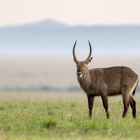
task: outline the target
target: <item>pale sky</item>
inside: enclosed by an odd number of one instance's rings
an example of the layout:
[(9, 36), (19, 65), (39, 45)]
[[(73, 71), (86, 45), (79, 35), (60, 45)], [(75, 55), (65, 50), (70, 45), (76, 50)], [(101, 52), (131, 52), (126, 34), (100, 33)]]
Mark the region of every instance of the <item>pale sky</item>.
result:
[(25, 24), (31, 22), (35, 22), (44, 20), (51, 19), (57, 20), (65, 23), (74, 25), (77, 24), (97, 25), (102, 24), (140, 24), (140, 0), (0, 0), (0, 26), (7, 26), (12, 25)]

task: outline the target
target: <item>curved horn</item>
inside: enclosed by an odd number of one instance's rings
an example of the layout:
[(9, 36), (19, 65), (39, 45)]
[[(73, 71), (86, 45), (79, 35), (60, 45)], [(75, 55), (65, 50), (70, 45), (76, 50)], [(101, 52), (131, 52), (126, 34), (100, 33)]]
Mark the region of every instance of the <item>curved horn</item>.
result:
[(78, 61), (75, 54), (75, 48), (77, 41), (78, 40), (76, 40), (73, 47), (73, 57), (75, 62), (77, 63)]
[(85, 61), (86, 61), (90, 60), (92, 53), (92, 49), (90, 41), (88, 41), (90, 50), (89, 55)]

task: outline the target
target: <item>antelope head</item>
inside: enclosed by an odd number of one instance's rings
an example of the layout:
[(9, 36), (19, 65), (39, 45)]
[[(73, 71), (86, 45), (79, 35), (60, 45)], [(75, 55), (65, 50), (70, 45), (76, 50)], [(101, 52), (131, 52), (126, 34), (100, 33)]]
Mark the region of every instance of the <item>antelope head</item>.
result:
[(77, 41), (75, 41), (73, 48), (73, 54), (74, 62), (76, 63), (77, 69), (77, 74), (78, 78), (79, 78), (83, 77), (88, 70), (88, 69), (87, 65), (91, 62), (92, 58), (91, 56), (92, 54), (92, 50), (91, 46), (90, 41), (88, 41), (90, 50), (89, 54), (86, 60), (82, 61), (79, 61), (76, 56), (75, 53), (75, 49)]

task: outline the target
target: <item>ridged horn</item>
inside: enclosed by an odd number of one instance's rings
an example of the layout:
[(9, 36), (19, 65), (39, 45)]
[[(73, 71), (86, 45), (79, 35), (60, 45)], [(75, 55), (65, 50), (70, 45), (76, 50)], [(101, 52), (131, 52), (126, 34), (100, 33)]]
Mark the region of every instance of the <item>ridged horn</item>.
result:
[(73, 47), (73, 57), (75, 62), (77, 63), (78, 61), (75, 54), (75, 48), (77, 41), (78, 40), (76, 40)]
[(88, 41), (90, 50), (89, 54), (86, 60), (84, 61), (89, 61), (91, 58), (92, 53), (92, 49), (90, 41)]

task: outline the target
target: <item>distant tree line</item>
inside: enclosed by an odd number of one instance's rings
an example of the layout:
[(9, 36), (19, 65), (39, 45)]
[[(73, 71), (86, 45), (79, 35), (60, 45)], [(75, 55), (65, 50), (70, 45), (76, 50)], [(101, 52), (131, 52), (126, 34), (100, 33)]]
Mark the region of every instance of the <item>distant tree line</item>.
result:
[(45, 85), (40, 85), (42, 86), (22, 86), (10, 87), (6, 86), (0, 87), (0, 92), (80, 92), (81, 90), (79, 87), (75, 86), (71, 86), (66, 88), (56, 87), (49, 86)]

